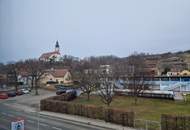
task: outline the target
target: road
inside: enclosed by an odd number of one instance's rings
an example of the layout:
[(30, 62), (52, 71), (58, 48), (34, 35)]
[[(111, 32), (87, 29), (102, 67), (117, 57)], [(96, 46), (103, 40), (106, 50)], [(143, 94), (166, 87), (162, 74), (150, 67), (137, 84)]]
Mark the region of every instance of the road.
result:
[(2, 103), (0, 105), (0, 130), (10, 130), (11, 128), (11, 121), (14, 121), (19, 118), (24, 119), (25, 123), (25, 130), (109, 130), (111, 129), (102, 128), (86, 124), (76, 123), (78, 122), (73, 122), (57, 118), (48, 116), (40, 115), (36, 112), (30, 113), (32, 112), (26, 112), (19, 110), (16, 109), (9, 106), (7, 106)]

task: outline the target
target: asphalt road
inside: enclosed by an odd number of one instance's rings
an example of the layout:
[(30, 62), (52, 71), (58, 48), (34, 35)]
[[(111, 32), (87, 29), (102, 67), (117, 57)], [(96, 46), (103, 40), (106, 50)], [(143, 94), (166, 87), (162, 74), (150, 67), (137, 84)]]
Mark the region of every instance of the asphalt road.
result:
[(26, 112), (18, 110), (15, 110), (15, 108), (12, 108), (7, 106), (2, 103), (0, 105), (0, 130), (11, 130), (11, 122), (14, 121), (18, 119), (24, 119), (25, 126), (25, 130), (111, 130), (109, 129), (92, 126), (87, 124), (81, 124), (74, 122), (69, 121), (53, 117), (48, 116), (40, 115), (36, 112), (37, 113)]

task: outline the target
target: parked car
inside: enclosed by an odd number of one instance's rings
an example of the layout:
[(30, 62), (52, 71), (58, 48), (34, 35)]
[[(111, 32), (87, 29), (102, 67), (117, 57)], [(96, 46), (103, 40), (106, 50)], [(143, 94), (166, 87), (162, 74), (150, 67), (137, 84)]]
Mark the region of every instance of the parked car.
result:
[(70, 93), (75, 96), (77, 96), (77, 91), (74, 89), (70, 90), (68, 92), (68, 89), (66, 93)]
[(25, 94), (20, 90), (19, 89), (16, 93), (16, 95), (18, 95), (19, 96)]
[(55, 85), (55, 88), (58, 90), (62, 89), (66, 89), (67, 88), (63, 85)]
[(21, 89), (21, 90), (23, 93), (24, 94), (29, 94), (29, 90), (25, 89)]
[(26, 91), (27, 89), (30, 93), (32, 91), (31, 88), (26, 88)]
[(0, 93), (0, 99), (8, 99), (8, 97), (7, 93)]
[(66, 93), (76, 93), (76, 90), (74, 89), (68, 89), (67, 88)]
[(62, 95), (60, 94), (66, 93), (67, 90), (65, 89), (60, 89), (56, 91), (57, 96), (58, 95)]
[(8, 97), (15, 97), (16, 96), (16, 92), (7, 92)]

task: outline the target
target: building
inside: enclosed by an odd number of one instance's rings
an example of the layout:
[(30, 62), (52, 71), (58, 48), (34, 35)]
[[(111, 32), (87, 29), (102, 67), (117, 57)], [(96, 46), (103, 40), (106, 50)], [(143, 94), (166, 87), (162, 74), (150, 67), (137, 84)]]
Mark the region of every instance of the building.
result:
[(173, 72), (169, 71), (169, 73), (168, 71), (166, 75), (169, 76), (179, 76), (180, 74), (180, 72)]
[(68, 70), (69, 69), (52, 69), (54, 68), (47, 70), (46, 71), (43, 75), (41, 79), (41, 83), (44, 84), (52, 83), (61, 84), (68, 84), (72, 83), (72, 79), (71, 74)]
[(171, 71), (167, 72), (167, 76), (190, 76), (190, 71), (186, 70), (184, 70), (180, 72), (176, 71), (176, 72), (173, 71), (172, 73)]
[(40, 56), (39, 60), (42, 61), (47, 61), (45, 62), (50, 61), (59, 61), (61, 57), (60, 48), (59, 43), (60, 42), (56, 41), (55, 48), (55, 50), (51, 52), (44, 53)]
[(0, 86), (4, 85), (5, 83), (6, 85), (7, 79), (7, 78), (5, 74), (0, 74)]
[(162, 73), (166, 70), (164, 69), (168, 69), (170, 71), (168, 72), (173, 72), (173, 74), (175, 73), (179, 73), (183, 71), (184, 70), (186, 70), (188, 66), (187, 67), (187, 63), (185, 63), (183, 59), (179, 57), (172, 57), (165, 59), (161, 60), (159, 64), (160, 68), (159, 67), (160, 75), (162, 75)]
[(146, 74), (150, 76), (154, 76), (158, 75), (158, 67), (157, 66), (159, 62), (160, 56), (154, 55), (150, 56), (146, 56), (145, 59), (145, 68), (144, 68), (146, 73), (148, 73)]
[(31, 86), (32, 82), (32, 78), (31, 77), (27, 71), (22, 70), (18, 73), (17, 78), (18, 82), (20, 82), (23, 86), (27, 87)]
[(184, 70), (179, 74), (182, 76), (190, 76), (190, 71), (186, 70)]
[(111, 65), (100, 65), (99, 69), (101, 73), (109, 74), (113, 72), (112, 71)]
[(111, 65), (100, 65), (99, 68), (94, 69), (90, 68), (91, 69), (86, 69), (85, 68), (84, 73), (89, 74), (87, 73), (92, 73), (97, 74), (98, 73), (111, 74), (112, 73), (112, 69)]

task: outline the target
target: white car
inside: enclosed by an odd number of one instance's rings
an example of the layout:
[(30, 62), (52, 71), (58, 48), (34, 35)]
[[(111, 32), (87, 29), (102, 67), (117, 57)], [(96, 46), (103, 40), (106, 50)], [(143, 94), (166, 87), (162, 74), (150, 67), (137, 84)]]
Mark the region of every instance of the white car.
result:
[(25, 94), (29, 94), (29, 90), (23, 89), (20, 90)]

